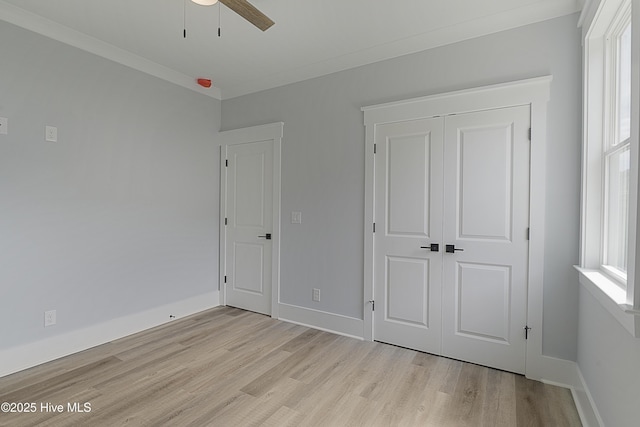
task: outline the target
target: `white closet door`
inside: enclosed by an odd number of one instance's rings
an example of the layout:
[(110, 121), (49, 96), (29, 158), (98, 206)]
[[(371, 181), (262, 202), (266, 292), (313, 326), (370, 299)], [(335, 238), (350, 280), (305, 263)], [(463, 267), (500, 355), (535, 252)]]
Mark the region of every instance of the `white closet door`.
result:
[[(528, 254), (530, 142), (528, 136), (530, 124), (530, 107), (522, 106), (446, 117), (445, 123), (444, 166), (444, 240), (445, 250), (443, 257), (443, 330), (442, 355), (518, 373), (524, 373), (526, 352), (524, 327), (526, 323)], [(452, 253), (446, 251), (447, 244), (450, 249)]]
[(376, 304), (374, 314), (374, 336), (376, 340), (519, 373), (524, 373), (526, 352), (524, 328), (526, 324), (529, 203), (529, 140), (530, 108), (522, 106), (434, 118), (381, 124), (376, 127), (375, 183), (376, 231), (374, 238), (374, 292)]
[(431, 251), (430, 245), (440, 243), (442, 236), (442, 165), (443, 119), (422, 119), (411, 121), (381, 125), (376, 128), (375, 185), (376, 189), (375, 278), (376, 304), (374, 314), (374, 336), (376, 340), (433, 353), (439, 353), (441, 342), (441, 289), (442, 259), (441, 252)]

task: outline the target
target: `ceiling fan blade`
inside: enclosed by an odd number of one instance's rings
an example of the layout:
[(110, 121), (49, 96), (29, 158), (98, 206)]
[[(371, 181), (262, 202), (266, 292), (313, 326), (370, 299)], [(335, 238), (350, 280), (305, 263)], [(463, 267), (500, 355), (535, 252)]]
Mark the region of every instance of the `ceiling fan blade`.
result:
[(264, 32), (274, 24), (274, 21), (273, 21), (246, 0), (220, 0), (220, 2), (234, 11), (239, 15)]

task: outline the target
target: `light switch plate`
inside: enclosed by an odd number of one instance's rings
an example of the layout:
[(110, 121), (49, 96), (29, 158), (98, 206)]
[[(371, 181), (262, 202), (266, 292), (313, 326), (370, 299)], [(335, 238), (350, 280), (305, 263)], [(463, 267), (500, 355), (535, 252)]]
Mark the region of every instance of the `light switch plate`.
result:
[(302, 212), (294, 211), (292, 211), (291, 214), (291, 223), (294, 224), (301, 224), (302, 220)]
[(52, 126), (45, 126), (45, 140), (51, 142), (57, 142), (57, 128)]
[(0, 134), (8, 134), (8, 119), (3, 117), (0, 117)]

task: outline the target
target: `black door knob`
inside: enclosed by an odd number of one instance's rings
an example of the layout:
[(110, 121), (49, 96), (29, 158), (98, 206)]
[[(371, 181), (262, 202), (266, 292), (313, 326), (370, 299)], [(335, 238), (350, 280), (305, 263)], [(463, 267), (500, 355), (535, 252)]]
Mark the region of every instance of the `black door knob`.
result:
[(422, 246), (419, 248), (424, 249), (429, 249), (430, 251), (437, 252), (439, 251), (439, 244), (435, 243), (433, 243), (429, 245), (431, 246)]

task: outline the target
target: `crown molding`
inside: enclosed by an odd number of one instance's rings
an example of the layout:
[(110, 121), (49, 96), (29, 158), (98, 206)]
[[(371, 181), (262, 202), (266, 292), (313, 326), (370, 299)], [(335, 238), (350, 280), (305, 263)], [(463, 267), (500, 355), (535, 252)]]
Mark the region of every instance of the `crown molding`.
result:
[(581, 10), (581, 0), (573, 1), (556, 1), (544, 2), (544, 8), (535, 2), (523, 7), (509, 10), (432, 30), (428, 30), (410, 37), (357, 51), (348, 54), (311, 63), (292, 69), (285, 70), (269, 75), (262, 75), (258, 78), (233, 86), (225, 86), (222, 91), (223, 99), (225, 100), (302, 81), (391, 59), (500, 32), (576, 13)]

